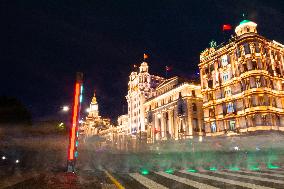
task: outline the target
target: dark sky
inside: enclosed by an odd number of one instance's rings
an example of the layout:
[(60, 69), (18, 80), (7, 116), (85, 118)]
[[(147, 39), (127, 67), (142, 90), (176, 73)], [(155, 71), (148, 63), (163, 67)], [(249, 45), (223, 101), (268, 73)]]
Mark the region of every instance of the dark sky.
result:
[(242, 19), (241, 13), (245, 13), (247, 18), (257, 23), (259, 33), (269, 38), (284, 43), (284, 1), (232, 0), (204, 0), (200, 1), (158, 0), (145, 1), (139, 0), (108, 0), (60, 1), (18, 1), (2, 0), (0, 13), (1, 21), (0, 41), (1, 51), (0, 57), (1, 69), (1, 80), (0, 95), (16, 96), (31, 110), (35, 119), (57, 117), (61, 106), (65, 104), (72, 104), (73, 82), (76, 71), (82, 71), (85, 75), (84, 110), (90, 102), (94, 90), (96, 90), (100, 107), (101, 114), (115, 119), (117, 115), (122, 114), (122, 107), (126, 102), (128, 76), (133, 65), (141, 63), (144, 51), (150, 55), (149, 62), (151, 73), (164, 76), (164, 68), (167, 64), (173, 66), (172, 75), (177, 74), (189, 78), (198, 71), (199, 53), (206, 48), (212, 39), (216, 40), (218, 45), (224, 38), (221, 29), (222, 24), (226, 23), (231, 24), (235, 27)]

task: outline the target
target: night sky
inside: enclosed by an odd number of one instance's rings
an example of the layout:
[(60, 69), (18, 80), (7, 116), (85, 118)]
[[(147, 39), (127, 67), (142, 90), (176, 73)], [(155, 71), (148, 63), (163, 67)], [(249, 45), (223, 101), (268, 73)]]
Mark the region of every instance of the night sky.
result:
[(140, 64), (143, 59), (143, 52), (149, 54), (150, 73), (165, 76), (164, 66), (168, 65), (174, 67), (171, 74), (190, 78), (194, 77), (198, 71), (199, 53), (209, 46), (209, 42), (213, 39), (219, 44), (226, 39), (221, 31), (222, 24), (231, 24), (234, 28), (242, 19), (242, 14), (246, 13), (246, 18), (256, 22), (258, 26), (258, 32), (268, 38), (284, 43), (284, 1), (233, 0), (235, 1), (215, 0), (190, 1), (168, 0), (145, 1), (139, 0), (118, 0), (108, 1), (104, 0), (64, 1), (18, 1), (2, 0), (0, 13), (1, 21), (0, 41), (1, 51), (0, 57), (1, 69), (1, 80), (0, 95), (14, 96), (22, 101), (32, 113), (34, 120), (41, 120), (59, 117), (61, 105), (67, 104), (72, 105), (73, 84), (76, 71), (82, 71), (85, 75), (84, 88), (85, 86), (83, 109), (87, 108), (94, 90), (96, 91), (101, 115), (111, 117), (114, 121), (117, 116), (123, 113), (123, 105), (127, 106), (126, 100), (128, 76), (134, 64)]

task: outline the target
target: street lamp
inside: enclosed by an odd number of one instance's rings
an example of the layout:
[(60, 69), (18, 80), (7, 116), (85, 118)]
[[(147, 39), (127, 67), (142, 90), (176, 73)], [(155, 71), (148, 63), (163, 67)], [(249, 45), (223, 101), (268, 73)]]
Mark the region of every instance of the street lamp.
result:
[(62, 111), (67, 112), (68, 112), (70, 108), (68, 107), (70, 106), (63, 106), (62, 109)]
[(88, 114), (90, 112), (90, 108), (87, 108), (86, 111)]

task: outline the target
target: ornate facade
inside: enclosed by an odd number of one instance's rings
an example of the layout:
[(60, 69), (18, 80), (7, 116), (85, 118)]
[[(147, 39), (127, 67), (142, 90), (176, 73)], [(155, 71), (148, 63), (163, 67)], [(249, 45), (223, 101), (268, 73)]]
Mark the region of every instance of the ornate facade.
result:
[(284, 46), (277, 42), (268, 40), (257, 33), (257, 24), (247, 20), (243, 20), (235, 29), (236, 36), (231, 39), (228, 43), (220, 47), (212, 47), (207, 49), (201, 53), (199, 66), (200, 70), (201, 85), (203, 97), (204, 122), (206, 135), (210, 136), (227, 134), (228, 135), (252, 131), (265, 130), (279, 130), (284, 131), (284, 80), (283, 76), (284, 72)]
[(142, 62), (140, 66), (138, 71), (132, 71), (129, 77), (128, 88), (128, 93), (126, 97), (128, 105), (128, 124), (130, 133), (134, 136), (135, 135), (139, 132), (145, 132), (145, 125), (144, 108), (143, 106), (145, 101), (151, 97), (155, 95), (155, 89), (163, 80), (163, 78), (158, 76), (150, 75), (148, 71), (148, 65), (146, 62)]
[(162, 82), (156, 89), (156, 96), (149, 99), (144, 103), (145, 115), (144, 115), (147, 121), (146, 127), (147, 133), (147, 142), (150, 143), (160, 140), (179, 139), (192, 137), (194, 135), (202, 135), (202, 131), (204, 131), (203, 124), (202, 99), (201, 90), (201, 86), (178, 77), (173, 77)]
[(86, 136), (90, 136), (98, 134), (101, 131), (107, 129), (111, 126), (110, 119), (108, 118), (102, 118), (99, 114), (99, 109), (95, 93), (90, 104), (88, 115), (85, 120), (86, 120), (83, 127)]

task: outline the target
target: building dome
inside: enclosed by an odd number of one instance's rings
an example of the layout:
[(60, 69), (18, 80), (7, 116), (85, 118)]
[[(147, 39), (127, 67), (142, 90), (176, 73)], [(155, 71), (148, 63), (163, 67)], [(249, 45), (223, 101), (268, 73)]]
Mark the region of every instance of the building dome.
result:
[(245, 20), (241, 21), (239, 25), (235, 28), (235, 33), (238, 35), (236, 36), (240, 36), (247, 33), (257, 33), (256, 26), (257, 28), (257, 24), (249, 20)]

